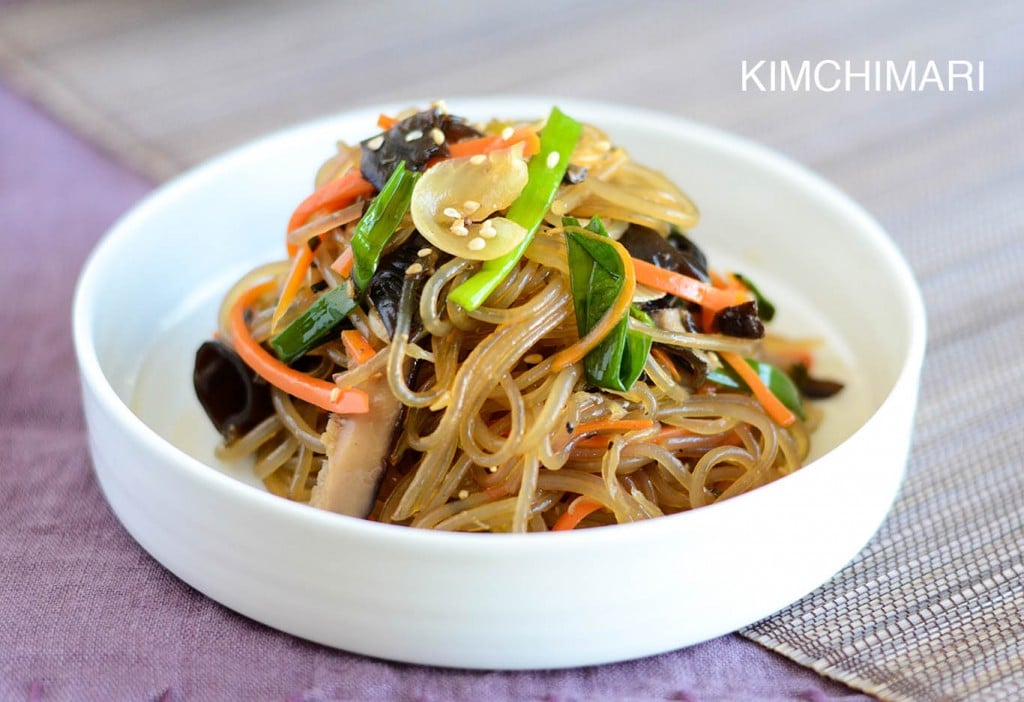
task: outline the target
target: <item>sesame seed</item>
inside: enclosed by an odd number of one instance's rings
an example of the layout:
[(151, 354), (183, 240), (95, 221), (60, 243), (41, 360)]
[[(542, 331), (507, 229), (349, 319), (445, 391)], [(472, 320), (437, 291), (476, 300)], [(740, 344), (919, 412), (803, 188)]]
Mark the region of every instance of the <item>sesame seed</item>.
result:
[(415, 262), (408, 266), (406, 273), (407, 276), (411, 276), (420, 274), (423, 270), (423, 266), (417, 262)]
[(499, 468), (495, 466), (491, 466), (486, 468), (487, 472), (492, 474), (497, 472)]
[(442, 130), (435, 127), (430, 130), (430, 135), (435, 144), (440, 145), (445, 142), (445, 136)]
[(423, 137), (423, 132), (417, 129), (411, 131), (406, 134), (404, 138), (406, 142), (409, 142), (417, 140)]
[(491, 220), (485, 220), (485, 221), (480, 228), (479, 233), (481, 237), (488, 238), (493, 238), (498, 234)]
[(549, 153), (546, 160), (546, 164), (548, 168), (555, 168), (560, 160), (560, 154), (556, 151), (552, 151), (554, 152)]
[(528, 364), (535, 365), (539, 363), (543, 360), (543, 356), (538, 353), (533, 353), (535, 354), (530, 354), (524, 357), (524, 362)]
[(600, 140), (593, 145), (599, 151), (606, 152), (611, 149), (611, 143), (606, 140)]
[(501, 139), (504, 141), (508, 141), (512, 137), (514, 133), (514, 129), (510, 126), (503, 128), (501, 135)]
[(467, 247), (469, 250), (476, 251), (482, 250), (485, 247), (486, 243), (484, 239), (480, 237), (474, 237), (467, 243)]
[(446, 207), (442, 212), (444, 216), (452, 218), (461, 220), (463, 217), (462, 213), (457, 209), (453, 207)]
[(337, 402), (341, 395), (341, 389), (338, 387), (336, 387), (331, 390), (330, 397), (330, 402)]
[(468, 200), (463, 203), (463, 211), (467, 214), (471, 214), (476, 211), (480, 208), (480, 203), (476, 201), (472, 200)]
[(366, 146), (372, 151), (380, 149), (383, 144), (384, 140), (384, 135), (379, 135), (374, 137), (366, 142)]
[(452, 224), (450, 228), (450, 231), (458, 236), (468, 236), (469, 231), (462, 221), (463, 220), (458, 220)]
[(422, 248), (417, 252), (417, 256), (421, 258), (429, 256), (433, 253), (433, 249), (429, 248)]
[(484, 163), (487, 159), (486, 155), (482, 154), (476, 154), (470, 158), (470, 163), (474, 165), (479, 165)]
[(552, 202), (551, 209), (552, 213), (557, 216), (564, 215), (568, 211), (568, 207), (565, 201), (560, 199), (556, 199)]
[(458, 492), (458, 498), (461, 500), (465, 500), (469, 495), (469, 491), (465, 489), (463, 489)]
[(443, 99), (439, 99), (432, 103), (432, 107), (437, 109), (439, 113), (444, 114), (449, 114), (448, 109), (446, 103)]

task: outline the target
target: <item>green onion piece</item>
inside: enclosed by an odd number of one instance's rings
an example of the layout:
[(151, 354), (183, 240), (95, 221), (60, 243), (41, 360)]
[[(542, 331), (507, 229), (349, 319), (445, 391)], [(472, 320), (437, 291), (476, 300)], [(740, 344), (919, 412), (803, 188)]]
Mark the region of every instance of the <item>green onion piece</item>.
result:
[(420, 174), (406, 169), (404, 161), (399, 163), (380, 192), (373, 200), (357, 225), (352, 238), (353, 261), (352, 280), (360, 292), (366, 290), (378, 265), (384, 247), (409, 209), (413, 188)]
[(347, 316), (355, 307), (356, 303), (348, 294), (346, 286), (342, 285), (321, 294), (316, 301), (279, 333), (270, 339), (269, 344), (279, 359), (288, 365), (319, 344), (344, 321)]
[[(575, 232), (566, 231), (566, 241), (570, 281), (579, 334), (582, 338), (597, 324), (621, 292), (624, 283), (625, 273), (620, 256), (612, 246), (583, 236)], [(584, 369), (589, 382), (603, 388), (624, 391), (630, 389), (643, 371), (651, 346), (651, 337), (629, 330), (628, 315), (624, 315), (608, 335), (584, 357)], [(586, 229), (600, 236), (608, 237), (599, 217), (594, 216)], [(580, 226), (575, 218), (567, 217), (562, 220), (565, 226)], [(638, 309), (641, 319), (650, 317)]]
[(749, 290), (756, 300), (758, 315), (764, 322), (769, 322), (774, 318), (776, 311), (774, 304), (767, 299), (749, 278), (741, 274), (733, 272), (733, 275)]
[[(502, 256), (485, 262), (479, 271), (449, 293), (449, 298), (468, 310), (476, 310), (511, 272), (524, 254), (551, 204), (564, 176), (571, 155), (582, 133), (582, 125), (554, 106), (540, 135), (540, 151), (530, 159), (528, 166), (528, 181), (523, 191), (508, 209), (506, 217), (527, 229), (527, 235), (516, 248)], [(556, 161), (552, 154), (558, 154)]]
[[(743, 360), (754, 370), (769, 389), (782, 403), (802, 420), (806, 419), (799, 390), (787, 374), (770, 364), (747, 358)], [(724, 366), (707, 373), (707, 380), (722, 386), (734, 389), (749, 390), (747, 386), (732, 369)]]

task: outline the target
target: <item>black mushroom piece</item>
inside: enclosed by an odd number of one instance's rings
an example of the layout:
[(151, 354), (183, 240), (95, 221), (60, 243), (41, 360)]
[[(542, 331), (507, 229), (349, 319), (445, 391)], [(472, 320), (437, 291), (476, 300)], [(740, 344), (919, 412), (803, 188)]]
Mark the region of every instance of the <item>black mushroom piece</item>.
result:
[[(706, 283), (710, 281), (706, 257), (702, 251), (682, 233), (673, 229), (668, 238), (651, 229), (632, 223), (619, 240), (632, 257), (648, 262), (665, 269), (692, 277)], [(680, 306), (683, 302), (672, 295), (665, 295), (659, 298), (642, 303), (641, 308), (649, 312), (659, 309)]]
[(802, 395), (810, 399), (823, 399), (831, 397), (838, 393), (844, 388), (844, 384), (840, 382), (811, 376), (806, 365), (802, 363), (797, 363), (791, 367), (789, 374)]
[(450, 151), (447, 144), (482, 135), (462, 118), (444, 113), (434, 108), (413, 115), (400, 121), (384, 132), (362, 142), (360, 169), (363, 175), (377, 190), (381, 190), (397, 165), (404, 161), (407, 168), (414, 171), (422, 171), (430, 159), (447, 157)]
[[(403, 284), (407, 271), (412, 264), (419, 263), (423, 266), (433, 266), (448, 261), (452, 256), (440, 251), (440, 258), (427, 240), (418, 232), (414, 231), (410, 237), (396, 249), (382, 257), (368, 287), (368, 297), (375, 307), (389, 335), (393, 337), (398, 313)], [(420, 257), (420, 252), (425, 252), (429, 249), (429, 254)], [(409, 334), (415, 337), (415, 329)]]
[(752, 300), (741, 304), (728, 307), (717, 313), (714, 319), (714, 325), (721, 333), (731, 336), (745, 338), (758, 339), (763, 337), (765, 333), (765, 327), (759, 316), (756, 302)]
[(273, 413), (269, 385), (255, 374), (230, 347), (220, 341), (207, 341), (201, 345), (196, 354), (193, 376), (193, 383), (197, 398), (213, 425), (229, 443), (247, 432)]

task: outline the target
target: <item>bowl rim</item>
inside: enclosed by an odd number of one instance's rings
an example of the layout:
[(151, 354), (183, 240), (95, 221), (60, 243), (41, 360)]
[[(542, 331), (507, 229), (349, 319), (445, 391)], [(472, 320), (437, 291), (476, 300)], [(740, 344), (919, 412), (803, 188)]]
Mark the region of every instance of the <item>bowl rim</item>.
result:
[(72, 335), (83, 393), (89, 389), (98, 403), (126, 430), (167, 463), (225, 499), (240, 500), (249, 508), (274, 510), (280, 519), (303, 521), (319, 529), (379, 540), (383, 544), (477, 550), (482, 546), (514, 551), (526, 548), (560, 552), (590, 541), (645, 540), (656, 532), (701, 527), (699, 523), (744, 507), (751, 500), (770, 500), (779, 490), (791, 490), (817, 470), (827, 470), (825, 458), (867, 430), (905, 385), (917, 386), (926, 346), (926, 316), (922, 295), (907, 261), (880, 224), (856, 201), (816, 172), (771, 148), (723, 129), (647, 108), (599, 101), (527, 95), (496, 95), (468, 97), (453, 96), (445, 100), (459, 112), (474, 113), (520, 110), (544, 113), (556, 104), (568, 112), (607, 116), (611, 120), (630, 120), (635, 127), (648, 131), (656, 130), (701, 143), (775, 173), (832, 211), (841, 213), (883, 258), (898, 288), (909, 318), (908, 340), (899, 371), (883, 399), (875, 404), (868, 417), (847, 438), (797, 471), (747, 493), (694, 510), (643, 521), (545, 535), (531, 534), (453, 532), (411, 528), (332, 513), (283, 499), (237, 480), (179, 449), (135, 415), (117, 393), (100, 362), (93, 331), (98, 291), (103, 282), (99, 272), (116, 256), (118, 248), (150, 217), (157, 214), (177, 197), (217, 177), (237, 161), (257, 154), (271, 144), (322, 131), (333, 124), (366, 116), (372, 125), (379, 112), (391, 113), (411, 105), (430, 104), (428, 99), (365, 105), (277, 130), (235, 147), (189, 169), (151, 191), (114, 222), (91, 251), (78, 276), (72, 300)]

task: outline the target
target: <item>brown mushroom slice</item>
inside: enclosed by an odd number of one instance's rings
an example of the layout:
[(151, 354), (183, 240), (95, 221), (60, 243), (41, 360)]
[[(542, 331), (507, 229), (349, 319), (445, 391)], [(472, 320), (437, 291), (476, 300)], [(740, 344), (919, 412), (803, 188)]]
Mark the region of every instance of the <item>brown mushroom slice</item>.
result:
[(370, 411), (364, 414), (354, 415), (331, 415), (323, 438), (328, 458), (327, 464), (321, 469), (311, 495), (310, 506), (342, 514), (363, 518), (367, 517), (373, 507), (402, 406), (390, 391), (386, 378), (378, 375), (362, 386), (370, 395)]

